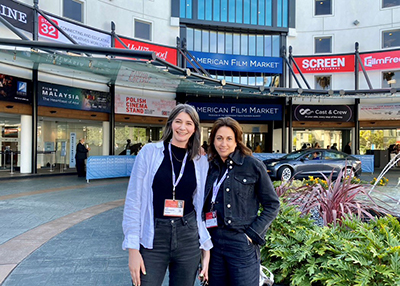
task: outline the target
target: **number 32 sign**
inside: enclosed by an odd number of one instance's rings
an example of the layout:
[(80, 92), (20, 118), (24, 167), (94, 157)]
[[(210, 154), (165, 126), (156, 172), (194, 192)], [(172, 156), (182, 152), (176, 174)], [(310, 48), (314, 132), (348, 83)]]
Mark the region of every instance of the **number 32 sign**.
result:
[[(38, 19), (39, 25), (39, 34), (43, 36), (55, 39), (58, 39), (59, 35), (59, 32), (51, 23), (46, 20), (43, 16), (39, 15)], [(58, 25), (58, 23), (56, 20), (52, 19), (53, 22)]]

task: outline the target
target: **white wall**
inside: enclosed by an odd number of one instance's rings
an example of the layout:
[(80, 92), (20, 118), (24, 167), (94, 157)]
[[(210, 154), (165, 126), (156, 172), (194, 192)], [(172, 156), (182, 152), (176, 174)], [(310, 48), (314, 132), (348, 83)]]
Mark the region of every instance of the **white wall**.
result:
[[(166, 45), (176, 47), (176, 37), (179, 36), (179, 26), (170, 26), (171, 18), (171, 0), (80, 0), (84, 5), (84, 19), (83, 24), (105, 31), (111, 32), (111, 20), (116, 24), (116, 34), (134, 39), (134, 20), (138, 19), (152, 24), (152, 43)], [(60, 16), (63, 14), (62, 7), (62, 0), (39, 0), (39, 8), (44, 11)], [(33, 0), (21, 0), (27, 4), (33, 7)]]
[[(382, 9), (382, 0), (344, 1), (332, 0), (333, 6), (333, 15), (321, 16), (314, 16), (314, 0), (303, 0), (301, 1), (296, 1), (296, 29), (290, 33), (286, 44), (293, 47), (293, 56), (310, 56), (315, 55), (314, 50), (314, 37), (325, 36), (332, 36), (332, 54), (350, 53), (354, 53), (355, 49), (355, 42), (359, 42), (360, 46), (359, 51), (364, 52), (377, 51), (382, 50), (382, 31), (396, 29), (400, 29), (400, 6)], [(354, 73), (332, 73), (331, 89), (355, 89), (354, 78)], [(368, 71), (368, 75), (374, 89), (382, 88), (382, 71)], [(305, 76), (311, 88), (315, 88), (314, 75), (331, 75), (330, 74), (306, 74)], [(359, 77), (359, 89), (368, 89), (368, 85), (361, 71)], [(356, 27), (353, 23), (356, 20), (360, 21)], [(293, 87), (297, 87), (296, 83), (293, 80)], [(302, 83), (303, 89), (306, 85)]]

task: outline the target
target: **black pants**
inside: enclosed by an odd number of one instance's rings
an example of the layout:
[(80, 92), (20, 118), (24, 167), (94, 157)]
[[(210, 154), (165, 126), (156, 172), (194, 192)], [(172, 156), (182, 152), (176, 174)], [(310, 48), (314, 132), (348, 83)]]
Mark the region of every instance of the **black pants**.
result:
[(211, 228), (210, 232), (214, 246), (211, 250), (211, 255), (209, 269), (209, 286), (215, 286), (231, 285), (238, 286), (259, 286), (260, 262), (260, 251), (259, 246), (251, 243), (243, 232), (218, 227), (218, 228)]
[(76, 159), (76, 166), (77, 172), (79, 177), (84, 177), (86, 176), (85, 167), (85, 159)]
[(187, 286), (194, 285), (201, 255), (199, 247), (199, 238), (195, 211), (181, 218), (161, 219), (155, 219), (155, 231), (153, 249), (147, 249), (141, 246), (140, 251), (142, 255), (146, 269), (147, 275), (141, 274), (141, 286), (161, 286), (166, 272), (167, 267), (169, 267), (169, 286)]

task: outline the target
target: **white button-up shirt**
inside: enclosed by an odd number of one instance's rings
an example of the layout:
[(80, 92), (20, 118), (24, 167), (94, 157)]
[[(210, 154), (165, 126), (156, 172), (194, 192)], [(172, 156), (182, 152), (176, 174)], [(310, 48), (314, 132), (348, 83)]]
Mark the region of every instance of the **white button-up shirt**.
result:
[[(164, 145), (162, 140), (161, 142), (147, 144), (141, 149), (136, 158), (133, 166), (127, 191), (122, 225), (125, 237), (122, 246), (123, 249), (139, 249), (141, 244), (144, 248), (152, 249), (154, 237), (154, 224), (153, 193), (152, 186), (155, 175), (159, 168), (164, 158)], [(199, 156), (194, 159), (196, 181), (197, 187), (193, 197), (193, 204), (196, 212), (196, 216), (199, 234), (200, 249), (208, 250), (212, 248), (211, 238), (205, 225), (205, 223), (202, 219), (202, 212), (204, 201), (204, 191), (208, 168), (208, 162), (206, 156)]]

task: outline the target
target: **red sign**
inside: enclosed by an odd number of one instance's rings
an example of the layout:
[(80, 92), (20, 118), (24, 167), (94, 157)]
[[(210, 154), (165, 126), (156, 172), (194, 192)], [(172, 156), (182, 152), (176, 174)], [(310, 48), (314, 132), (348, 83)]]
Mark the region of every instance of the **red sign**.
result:
[[(120, 37), (120, 38), (125, 44), (128, 48), (132, 50), (145, 51), (152, 51), (156, 53), (157, 57), (158, 57), (174, 65), (177, 65), (177, 49), (163, 46), (156, 45), (138, 41), (128, 39)], [(115, 40), (115, 47), (118, 48), (125, 49), (125, 47), (117, 40)]]
[[(332, 56), (308, 57), (295, 57), (294, 59), (300, 69), (302, 73), (325, 73), (348, 72), (354, 72), (354, 66), (355, 64), (354, 55), (336, 55)], [(300, 73), (294, 65), (293, 65), (295, 73)]]
[[(44, 36), (56, 39), (58, 39), (59, 34), (58, 36), (59, 31), (49, 22), (41, 15), (38, 16), (39, 28), (39, 34)], [(52, 19), (53, 22), (57, 25), (58, 25), (58, 22), (56, 20)]]
[(376, 70), (399, 69), (400, 67), (400, 49), (395, 51), (382, 52), (376, 53), (360, 54), (361, 60), (363, 63), (366, 70)]

